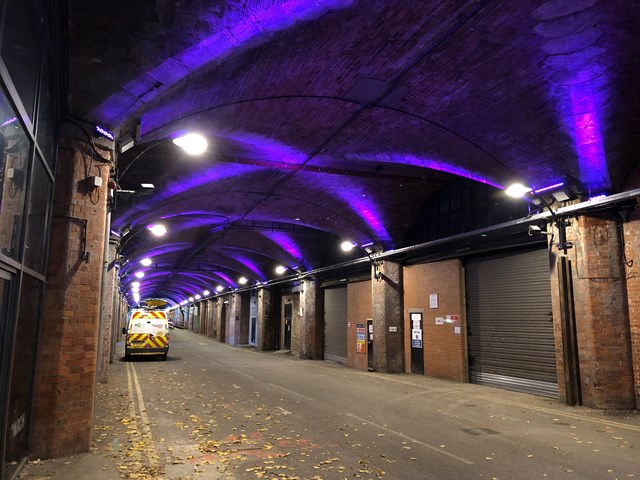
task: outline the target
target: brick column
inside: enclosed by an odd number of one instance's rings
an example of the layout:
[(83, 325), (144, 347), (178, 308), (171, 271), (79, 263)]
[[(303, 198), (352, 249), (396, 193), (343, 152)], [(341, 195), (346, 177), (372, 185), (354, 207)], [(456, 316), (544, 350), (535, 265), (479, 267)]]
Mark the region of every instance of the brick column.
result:
[[(44, 300), (33, 409), (31, 440), (31, 454), (34, 458), (63, 456), (88, 451), (91, 437), (98, 334), (98, 326), (105, 229), (107, 186), (110, 166), (100, 157), (110, 157), (111, 147), (94, 138), (96, 153), (82, 132), (65, 125), (66, 129), (59, 147), (47, 273), (47, 283)], [(86, 175), (102, 177), (102, 186), (95, 189), (87, 189)]]
[(239, 345), (241, 340), (241, 321), (242, 299), (242, 295), (238, 293), (234, 293), (228, 296), (229, 300), (228, 309), (229, 307), (229, 321), (227, 329), (227, 342), (231, 345)]
[(103, 281), (106, 282), (102, 289), (102, 293), (104, 297), (101, 301), (102, 305), (102, 309), (101, 313), (102, 317), (99, 335), (101, 346), (99, 349), (99, 355), (97, 367), (97, 378), (100, 383), (107, 383), (109, 366), (110, 361), (112, 329), (114, 308), (113, 301), (114, 289), (116, 289), (116, 270), (113, 265), (117, 254), (117, 247), (116, 243), (110, 241), (108, 247), (108, 257), (102, 262), (107, 264)]
[(636, 208), (625, 225), (625, 253), (629, 316), (632, 354), (634, 375), (634, 390), (636, 401), (636, 408), (640, 408), (640, 209)]
[(258, 304), (257, 327), (257, 336), (256, 349), (260, 351), (270, 350), (275, 348), (275, 328), (271, 325), (273, 324), (271, 298), (271, 291), (267, 288), (260, 288), (258, 292)]
[[(622, 258), (622, 241), (618, 224), (620, 220), (613, 211), (587, 214), (571, 220), (571, 226), (567, 228), (567, 239), (575, 244), (567, 253), (572, 265), (572, 275), (581, 396), (584, 405), (596, 408), (633, 409), (636, 403), (634, 394), (631, 343), (629, 324), (629, 315), (624, 265)], [(552, 271), (552, 289), (556, 338), (556, 352), (559, 369), (563, 371), (561, 329), (557, 323), (561, 317), (559, 307), (556, 263)], [(565, 395), (563, 382), (564, 373), (559, 371), (559, 386), (561, 399)], [(553, 251), (557, 252), (557, 248), (553, 246)]]
[(300, 348), (299, 357), (303, 359), (322, 359), (323, 355), (323, 343), (322, 290), (315, 279), (305, 279), (302, 283), (302, 288), (300, 294), (300, 306), (302, 310), (300, 334)]
[(372, 308), (373, 330), (373, 371), (392, 373), (404, 372), (404, 356), (403, 313), (403, 288), (402, 281), (403, 273), (401, 264), (383, 260), (379, 268), (381, 274), (379, 279), (375, 278), (374, 272), (372, 272)]

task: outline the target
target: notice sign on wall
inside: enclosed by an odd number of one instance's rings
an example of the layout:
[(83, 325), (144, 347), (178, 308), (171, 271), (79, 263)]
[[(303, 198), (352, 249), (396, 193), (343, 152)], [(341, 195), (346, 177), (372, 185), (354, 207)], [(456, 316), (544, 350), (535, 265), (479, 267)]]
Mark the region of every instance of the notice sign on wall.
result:
[(422, 330), (418, 329), (412, 329), (412, 345), (411, 343), (412, 348), (422, 348)]
[(356, 351), (358, 353), (366, 353), (366, 329), (364, 324), (357, 324), (356, 331), (356, 340), (357, 338)]

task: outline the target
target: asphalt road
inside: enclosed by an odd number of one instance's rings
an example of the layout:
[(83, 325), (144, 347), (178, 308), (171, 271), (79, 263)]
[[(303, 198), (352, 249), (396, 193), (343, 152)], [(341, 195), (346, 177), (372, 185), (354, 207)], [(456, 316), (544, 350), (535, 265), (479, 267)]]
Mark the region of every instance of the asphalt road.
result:
[(636, 412), (604, 412), (563, 406), (549, 399), (478, 386), (441, 381), (414, 375), (394, 375), (360, 372), (330, 362), (300, 361), (288, 355), (258, 352), (247, 348), (234, 348), (186, 331), (173, 330), (168, 361), (142, 359), (129, 362), (120, 359), (111, 366), (109, 384), (99, 388), (93, 446), (91, 454), (45, 462), (31, 462), (22, 478), (87, 479), (256, 479), (468, 479), (640, 479), (640, 415)]

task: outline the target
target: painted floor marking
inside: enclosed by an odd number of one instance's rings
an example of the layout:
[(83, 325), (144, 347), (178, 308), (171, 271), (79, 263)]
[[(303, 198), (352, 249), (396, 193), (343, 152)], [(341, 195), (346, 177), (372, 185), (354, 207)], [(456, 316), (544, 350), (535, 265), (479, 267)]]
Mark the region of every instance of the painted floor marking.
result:
[(156, 466), (158, 463), (158, 456), (156, 452), (153, 438), (150, 426), (150, 422), (146, 412), (146, 408), (144, 402), (140, 385), (135, 367), (132, 364), (128, 363), (131, 369), (138, 400), (138, 404), (140, 413), (140, 417), (142, 421), (142, 428), (144, 433), (145, 443), (149, 453), (148, 458), (150, 466)]
[(268, 382), (264, 382), (267, 384), (285, 391), (289, 393), (303, 398), (307, 400), (314, 401), (314, 399), (308, 396), (299, 393), (281, 386), (273, 383)]
[(439, 447), (423, 442), (412, 437), (396, 431), (384, 426), (350, 413), (346, 413), (346, 415), (364, 423), (375, 426), (375, 427), (380, 429), (416, 444), (420, 445), (435, 452), (449, 457), (467, 465), (472, 465), (474, 462), (446, 451)]

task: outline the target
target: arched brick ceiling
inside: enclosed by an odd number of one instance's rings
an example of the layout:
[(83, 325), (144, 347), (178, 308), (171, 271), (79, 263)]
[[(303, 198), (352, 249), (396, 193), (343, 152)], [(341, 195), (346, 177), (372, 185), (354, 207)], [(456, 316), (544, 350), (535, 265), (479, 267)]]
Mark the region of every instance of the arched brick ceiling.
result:
[[(138, 259), (150, 255), (155, 262), (142, 282), (142, 296), (165, 296), (174, 302), (218, 283), (235, 287), (241, 274), (255, 282), (273, 278), (272, 268), (279, 263), (310, 269), (340, 260), (332, 250), (343, 237), (360, 242), (375, 241), (387, 248), (402, 246), (419, 209), (443, 187), (461, 177), (499, 187), (518, 179), (539, 187), (573, 176), (589, 194), (622, 191), (638, 184), (636, 166), (640, 147), (639, 112), (640, 59), (638, 52), (640, 3), (627, 0), (471, 1), (290, 0), (89, 2), (69, 0), (68, 107), (73, 115), (105, 125), (122, 137), (139, 133), (137, 145), (120, 156), (118, 184), (128, 190), (145, 181), (157, 185), (154, 194), (119, 198), (113, 227), (131, 232), (122, 239), (122, 251), (129, 260), (122, 272), (133, 273)], [(169, 139), (192, 129), (208, 137), (210, 147), (200, 159), (182, 154)], [(170, 233), (161, 240), (148, 238), (146, 226), (162, 219)]]

